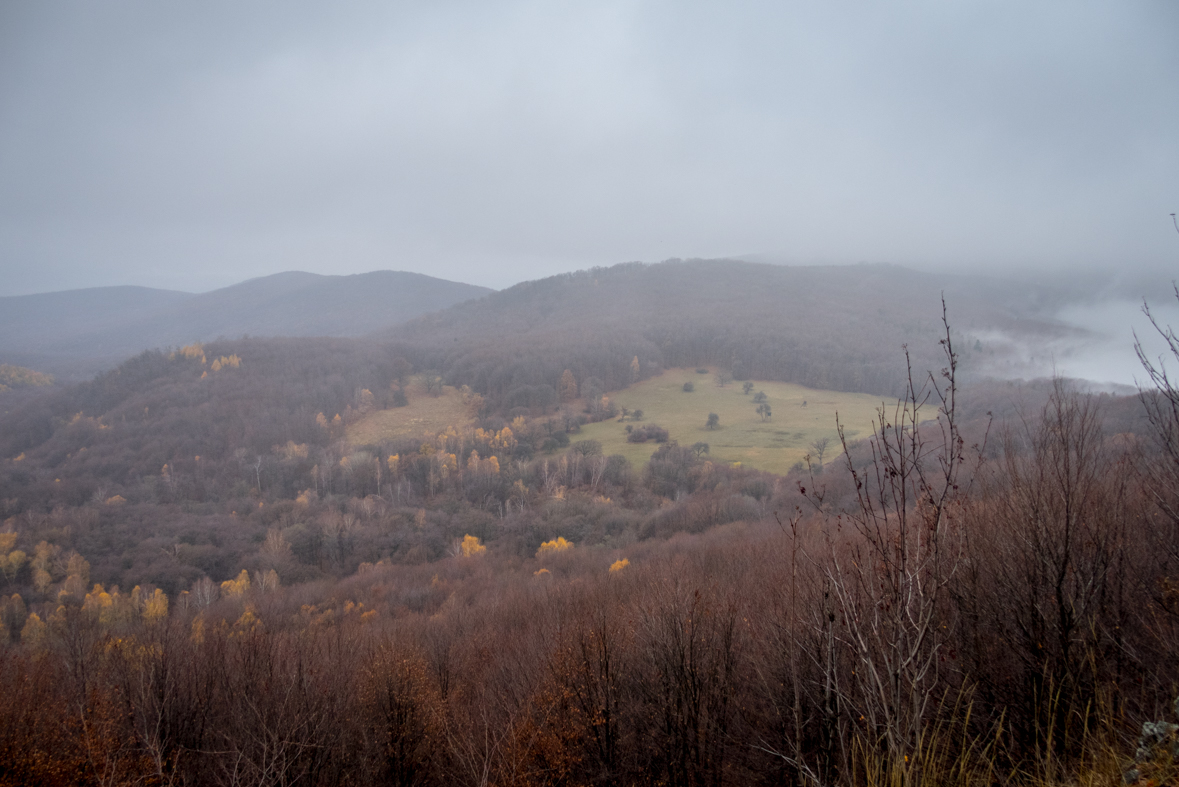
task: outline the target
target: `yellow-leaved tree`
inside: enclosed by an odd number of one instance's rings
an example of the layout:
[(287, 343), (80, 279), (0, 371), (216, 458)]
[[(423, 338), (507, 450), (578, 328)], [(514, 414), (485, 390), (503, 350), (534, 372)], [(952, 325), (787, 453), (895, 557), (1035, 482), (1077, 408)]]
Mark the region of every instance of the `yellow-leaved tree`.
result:
[(47, 626), (36, 612), (29, 614), (21, 631), (21, 639), (22, 643), (34, 650), (40, 648), (44, 643), (47, 633)]
[[(206, 357), (202, 346), (199, 342), (185, 346), (180, 349), (179, 353), (184, 359), (198, 360), (204, 365), (206, 362)], [(173, 357), (176, 355), (173, 352)]]
[(516, 446), (517, 442), (511, 429), (508, 425), (502, 428), (490, 442), (490, 447), (494, 450), (506, 453), (510, 453)]
[(217, 372), (227, 368), (239, 368), (241, 364), (241, 358), (234, 354), (230, 356), (223, 356), (213, 361), (210, 367), (211, 371)]
[(245, 637), (260, 632), (262, 628), (262, 622), (257, 616), (252, 608), (247, 606), (240, 617), (235, 622), (229, 635), (230, 638), (236, 638)]
[(309, 454), (309, 448), (307, 443), (300, 444), (290, 440), (284, 445), (280, 444), (273, 447), (273, 453), (285, 461), (292, 462), (308, 459)]
[(553, 540), (543, 542), (537, 552), (536, 557), (540, 558), (544, 556), (559, 553), (570, 549), (575, 545), (563, 537), (559, 537)]
[(167, 617), (168, 609), (168, 598), (161, 589), (156, 588), (150, 596), (144, 596), (142, 603), (142, 614), (143, 618), (147, 623), (152, 624), (159, 622)]
[(13, 549), (18, 535), (14, 532), (0, 533), (0, 573), (3, 573), (6, 580), (11, 583), (27, 561), (27, 555), (23, 550)]
[(36, 590), (40, 593), (46, 592), (53, 579), (51, 571), (51, 565), (56, 559), (61, 550), (58, 546), (42, 541), (36, 546), (32, 563), (33, 571), (33, 583)]
[(63, 595), (71, 596), (81, 602), (86, 594), (86, 588), (89, 583), (90, 571), (89, 563), (76, 551), (69, 554), (66, 569), (67, 575), (59, 592), (59, 598)]
[(459, 546), (462, 557), (473, 557), (481, 555), (486, 552), (486, 546), (480, 543), (480, 539), (472, 535), (466, 534)]
[(102, 584), (95, 584), (93, 588), (85, 597), (83, 601), (83, 611), (89, 614), (92, 619), (97, 619), (102, 626), (109, 626), (116, 622), (116, 611), (115, 598), (118, 594), (117, 591), (113, 594), (106, 592)]
[(221, 583), (221, 591), (224, 596), (231, 597), (242, 597), (250, 590), (250, 579), (248, 571), (243, 569), (236, 579), (227, 580)]
[(501, 471), (497, 457), (492, 456), (485, 460), (481, 459), (477, 451), (472, 450), (467, 462), (467, 470), (471, 472), (490, 474), (497, 474)]

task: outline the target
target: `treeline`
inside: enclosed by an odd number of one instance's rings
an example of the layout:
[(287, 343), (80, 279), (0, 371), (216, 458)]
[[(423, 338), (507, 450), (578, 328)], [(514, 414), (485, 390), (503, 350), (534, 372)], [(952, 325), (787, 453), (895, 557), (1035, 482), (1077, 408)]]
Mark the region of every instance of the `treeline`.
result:
[[(56, 506), (45, 512), (29, 510), (4, 522), (18, 536), (10, 546), (26, 556), (7, 565), (7, 588), (30, 601), (51, 600), (56, 591), (49, 585), (67, 580), (69, 557), (78, 553), (88, 560), (88, 579), (106, 584), (155, 586), (172, 596), (206, 576), (222, 581), (242, 571), (276, 570), (284, 583), (343, 578), (354, 574), (363, 563), (421, 564), (445, 559), (456, 540), (470, 534), (493, 544), (498, 552), (523, 557), (533, 554), (542, 542), (560, 537), (583, 545), (615, 546), (679, 532), (697, 532), (728, 521), (763, 518), (782, 482), (769, 474), (709, 462), (706, 455), (668, 442), (639, 473), (623, 456), (604, 456), (593, 441), (575, 442), (563, 456), (542, 453), (525, 460), (520, 447), (547, 444), (550, 424), (517, 421), (496, 431), (479, 428), (449, 429), (430, 439), (397, 442), (375, 449), (330, 447), (317, 452), (284, 445), (262, 465), (246, 462), (217, 501), (196, 502), (190, 495), (212, 496), (212, 477), (201, 487), (200, 468), (176, 463), (122, 495), (107, 488), (79, 506)], [(47, 575), (38, 583), (37, 551)]]
[[(490, 531), (453, 538), (446, 557), (423, 565), (366, 563), (349, 579), (287, 586), (280, 562), (215, 583), (202, 580), (163, 601), (150, 587), (122, 593), (90, 584), (84, 559), (71, 557), (43, 602), (5, 601), (0, 738), (0, 780), (9, 784), (152, 783), (474, 784), (1047, 783), (1120, 780), (1141, 721), (1167, 718), (1175, 695), (1179, 524), (1172, 516), (1179, 465), (1149, 444), (1102, 431), (1098, 400), (1057, 387), (1039, 416), (991, 433), (996, 458), (963, 440), (952, 410), (924, 423), (911, 407), (890, 418), (851, 474), (830, 468), (773, 497), (778, 522), (751, 506), (729, 521), (720, 512), (736, 500), (708, 487), (702, 463), (687, 474), (694, 491), (663, 513), (667, 530), (612, 545), (571, 529), (522, 543), (512, 529), (527, 520), (489, 520)], [(572, 523), (609, 507), (560, 483), (527, 504), (533, 516)], [(1137, 767), (1141, 778), (1166, 783), (1168, 758), (1150, 750)], [(722, 523), (686, 535), (681, 525), (711, 509)], [(423, 510), (408, 532), (442, 513)], [(905, 440), (918, 422), (917, 445)]]
[[(510, 413), (515, 407), (537, 412), (554, 409), (560, 402), (559, 385), (564, 370), (569, 369), (578, 381), (596, 379), (603, 391), (619, 390), (632, 383), (659, 373), (662, 369), (660, 348), (649, 339), (629, 332), (605, 328), (589, 330), (567, 325), (533, 335), (504, 336), (479, 332), (476, 338), (449, 344), (418, 343), (425, 364), (442, 371), (446, 382), (456, 386), (466, 385), (486, 397), (488, 412)], [(638, 374), (631, 367), (636, 357), (640, 361)]]
[[(942, 361), (936, 354), (938, 303), (947, 290), (958, 328), (1007, 326), (1026, 305), (1014, 303), (1028, 294), (998, 290), (985, 281), (941, 280), (893, 266), (783, 267), (728, 260), (693, 260), (647, 265), (635, 263), (572, 273), (525, 283), (413, 321), (382, 335), (421, 347), (429, 366), (443, 370), (449, 383), (468, 385), (485, 396), (493, 409), (505, 410), (528, 398), (528, 387), (557, 386), (562, 370), (570, 369), (578, 379), (600, 378), (608, 391), (623, 387), (633, 380), (628, 365), (637, 356), (643, 378), (664, 368), (715, 365), (731, 371), (737, 379), (781, 380), (824, 389), (898, 396), (904, 389), (904, 370), (893, 361), (892, 351), (908, 343), (916, 368), (930, 368)], [(968, 374), (974, 347), (963, 347), (964, 368)]]

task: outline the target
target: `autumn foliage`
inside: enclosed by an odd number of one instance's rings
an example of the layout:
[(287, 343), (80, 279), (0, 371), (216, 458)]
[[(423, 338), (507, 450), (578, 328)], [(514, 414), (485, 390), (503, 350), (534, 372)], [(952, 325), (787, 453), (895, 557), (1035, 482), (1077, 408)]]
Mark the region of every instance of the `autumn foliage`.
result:
[[(348, 445), (337, 417), (380, 406), (394, 378), (384, 365), (409, 351), (393, 348), (343, 364), (294, 344), (268, 355), (251, 342), (144, 356), (115, 374), (5, 420), (0, 548), (0, 784), (498, 784), (507, 785), (984, 784), (1115, 783), (1131, 760), (1142, 722), (1169, 718), (1179, 672), (1179, 585), (1173, 460), (1131, 401), (1081, 394), (1062, 382), (1030, 388), (1022, 418), (988, 418), (957, 389), (947, 333), (947, 376), (910, 373), (908, 398), (881, 416), (872, 440), (847, 444), (841, 462), (783, 478), (727, 465), (671, 440), (652, 443), (652, 458), (640, 471), (589, 446), (560, 451), (578, 424), (556, 412), (485, 415), (476, 424), (369, 446)], [(308, 385), (277, 392), (266, 375)], [(1139, 771), (1169, 776), (1161, 758)]]

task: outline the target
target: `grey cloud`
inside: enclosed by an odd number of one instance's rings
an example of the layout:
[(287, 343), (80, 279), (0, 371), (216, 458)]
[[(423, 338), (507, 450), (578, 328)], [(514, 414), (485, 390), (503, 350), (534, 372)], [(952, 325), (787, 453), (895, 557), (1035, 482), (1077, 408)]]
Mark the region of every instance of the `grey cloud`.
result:
[(336, 274), (391, 267), (493, 286), (599, 263), (756, 252), (791, 260), (878, 260), (961, 269), (1160, 268), (1173, 263), (1179, 249), (1165, 215), (1178, 207), (1179, 11), (1170, 3), (826, 3), (442, 3), (388, 6), (377, 4), (49, 4), (6, 3), (0, 15), (0, 294), (127, 282), (197, 290), (289, 268)]

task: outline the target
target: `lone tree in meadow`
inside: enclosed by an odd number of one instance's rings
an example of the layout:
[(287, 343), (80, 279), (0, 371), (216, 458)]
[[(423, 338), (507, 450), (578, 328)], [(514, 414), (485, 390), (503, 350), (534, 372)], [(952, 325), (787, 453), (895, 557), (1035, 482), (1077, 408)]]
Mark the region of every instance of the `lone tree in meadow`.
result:
[(831, 441), (829, 437), (822, 437), (812, 442), (810, 446), (814, 452), (819, 465), (823, 465), (823, 457)]
[(755, 403), (762, 403), (766, 402), (768, 398), (764, 391), (760, 391), (752, 397)]
[(753, 388), (753, 383), (749, 381), (745, 381), (742, 386), (742, 390), (745, 395), (749, 395)]
[(710, 430), (715, 430), (719, 425), (719, 415), (715, 413), (709, 413), (706, 424), (706, 428)]
[(756, 412), (761, 416), (763, 421), (769, 419), (772, 415), (771, 407), (767, 402), (763, 402), (757, 406)]

